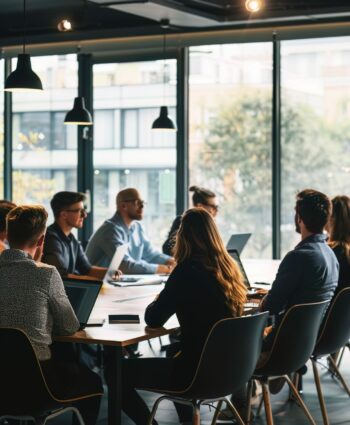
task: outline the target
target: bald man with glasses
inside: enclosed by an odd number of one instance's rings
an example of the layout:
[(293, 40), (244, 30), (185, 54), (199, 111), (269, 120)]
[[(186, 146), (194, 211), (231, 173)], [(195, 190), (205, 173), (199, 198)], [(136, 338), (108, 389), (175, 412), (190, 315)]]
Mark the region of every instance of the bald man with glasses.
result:
[(175, 263), (172, 257), (168, 256), (153, 248), (140, 222), (143, 217), (145, 203), (140, 196), (139, 192), (133, 188), (127, 188), (118, 193), (116, 199), (116, 204), (117, 210), (113, 217), (105, 221), (93, 235), (90, 240), (87, 247), (86, 252), (89, 261), (102, 267), (107, 267), (111, 261), (117, 247), (125, 243), (129, 243), (128, 253), (124, 258), (120, 266), (121, 272), (131, 274), (150, 274), (159, 273), (163, 274), (170, 273)]
[(77, 192), (62, 191), (55, 194), (51, 201), (51, 206), (55, 219), (54, 223), (49, 226), (46, 233), (42, 261), (47, 264), (55, 266), (61, 275), (71, 277), (79, 276), (90, 277), (98, 279), (103, 279), (107, 271), (106, 267), (99, 267), (91, 264), (86, 255), (80, 243), (71, 232), (74, 228), (79, 229), (83, 227), (84, 221), (87, 216), (87, 211), (84, 205), (86, 198), (85, 194)]

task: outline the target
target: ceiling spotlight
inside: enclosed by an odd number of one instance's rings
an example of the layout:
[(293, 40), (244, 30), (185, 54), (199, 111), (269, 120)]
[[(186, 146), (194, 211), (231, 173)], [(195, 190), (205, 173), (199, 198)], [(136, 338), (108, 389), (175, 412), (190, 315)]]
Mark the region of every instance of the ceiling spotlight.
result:
[(262, 7), (263, 5), (263, 1), (261, 0), (246, 0), (245, 2), (245, 6), (248, 12), (254, 13), (259, 11)]
[(72, 29), (72, 25), (70, 21), (66, 19), (62, 19), (58, 24), (57, 27), (60, 32), (64, 32), (71, 31)]

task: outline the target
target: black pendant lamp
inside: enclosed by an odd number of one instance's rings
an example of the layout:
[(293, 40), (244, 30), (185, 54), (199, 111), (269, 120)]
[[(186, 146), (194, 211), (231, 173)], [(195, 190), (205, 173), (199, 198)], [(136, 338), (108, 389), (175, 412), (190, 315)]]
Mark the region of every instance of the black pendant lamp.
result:
[[(158, 118), (153, 122), (152, 126), (152, 130), (171, 131), (177, 131), (177, 127), (175, 123), (168, 115), (168, 107), (164, 105), (160, 107), (160, 113)], [(165, 64), (166, 42), (166, 35), (164, 32), (163, 41), (163, 56), (164, 60), (163, 67), (163, 101), (164, 103), (165, 93)], [(163, 28), (166, 28), (170, 25), (168, 21), (166, 27), (164, 25), (164, 20), (162, 22)]]
[(23, 53), (18, 54), (17, 66), (15, 70), (7, 77), (5, 84), (4, 91), (19, 92), (39, 91), (43, 90), (42, 84), (40, 79), (36, 73), (32, 70), (31, 63), (30, 55), (26, 53), (25, 48), (26, 14), (26, 0), (23, 0), (23, 23), (24, 27), (23, 36)]
[(172, 119), (168, 116), (168, 110), (167, 106), (161, 106), (160, 109), (160, 114), (158, 118), (153, 122), (152, 126), (152, 130), (172, 130), (176, 131), (177, 129), (176, 125)]
[(85, 101), (84, 97), (76, 97), (74, 100), (74, 104), (73, 109), (69, 111), (66, 115), (64, 122), (64, 124), (71, 125), (82, 125), (86, 126), (91, 125), (93, 124), (92, 117), (90, 113), (86, 108), (85, 105)]

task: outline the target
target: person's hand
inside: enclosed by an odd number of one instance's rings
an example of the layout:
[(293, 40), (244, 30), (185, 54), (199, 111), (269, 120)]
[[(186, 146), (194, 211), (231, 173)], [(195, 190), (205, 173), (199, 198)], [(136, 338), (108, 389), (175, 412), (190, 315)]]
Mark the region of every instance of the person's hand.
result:
[(176, 265), (176, 262), (174, 258), (170, 258), (166, 263), (166, 265), (172, 266), (173, 269)]
[(267, 289), (259, 288), (261, 289), (256, 289), (255, 292), (256, 294), (265, 295), (266, 295), (268, 291)]
[(117, 270), (112, 277), (112, 280), (114, 280), (118, 281), (122, 275), (123, 274), (121, 270)]
[(158, 274), (170, 274), (173, 268), (171, 265), (167, 265), (162, 264), (158, 265), (156, 272)]

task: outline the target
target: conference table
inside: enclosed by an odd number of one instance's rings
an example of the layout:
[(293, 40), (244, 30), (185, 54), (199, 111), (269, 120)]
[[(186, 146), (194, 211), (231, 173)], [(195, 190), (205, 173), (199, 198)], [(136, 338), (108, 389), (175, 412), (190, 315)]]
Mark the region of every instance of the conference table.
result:
[[(123, 348), (136, 343), (172, 333), (179, 326), (176, 317), (170, 318), (164, 327), (153, 329), (146, 326), (143, 316), (147, 305), (152, 302), (163, 286), (159, 285), (124, 287), (115, 287), (104, 283), (91, 315), (91, 320), (105, 318), (105, 324), (100, 327), (88, 327), (71, 336), (55, 337), (56, 341), (90, 344), (100, 344), (104, 346), (105, 355), (109, 362), (109, 372), (111, 376), (108, 388), (108, 425), (121, 425), (122, 366), (123, 354)], [(279, 260), (242, 260), (250, 282), (273, 282), (279, 264)], [(108, 324), (108, 318), (109, 314), (139, 314), (141, 323), (117, 324)], [(267, 289), (269, 286), (261, 286)]]

